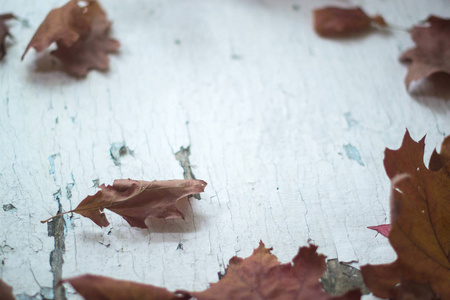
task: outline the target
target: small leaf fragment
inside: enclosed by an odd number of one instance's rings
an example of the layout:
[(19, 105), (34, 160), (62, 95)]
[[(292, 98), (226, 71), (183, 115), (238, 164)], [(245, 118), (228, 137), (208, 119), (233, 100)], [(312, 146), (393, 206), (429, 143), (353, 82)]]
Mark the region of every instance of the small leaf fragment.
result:
[(381, 224), (383, 225), (373, 226), (366, 227), (369, 229), (375, 230), (382, 235), (386, 237), (390, 236), (389, 235), (390, 229), (390, 224)]
[(15, 298), (12, 291), (13, 291), (12, 287), (8, 285), (1, 279), (0, 280), (0, 299), (3, 300), (15, 300)]
[(12, 37), (9, 31), (8, 27), (5, 23), (5, 21), (16, 18), (13, 14), (9, 13), (6, 14), (1, 14), (0, 17), (0, 60), (2, 60), (6, 54), (6, 44), (5, 46), (6, 37)]
[(80, 77), (85, 76), (90, 69), (107, 70), (109, 63), (107, 53), (116, 51), (120, 46), (119, 42), (108, 37), (108, 32), (111, 24), (108, 20), (105, 13), (97, 1), (93, 0), (70, 0), (67, 4), (59, 8), (53, 9), (47, 16), (36, 32), (26, 49), (22, 57), (22, 60), (30, 48), (34, 48), (39, 52), (47, 48), (55, 41), (58, 48), (50, 53), (62, 61), (66, 71), (71, 75)]
[(437, 153), (436, 148), (433, 152), (430, 158), (429, 167), (430, 171), (438, 171), (443, 168), (445, 164), (447, 164), (450, 160), (450, 136), (447, 136), (444, 140), (441, 146), (440, 153)]
[(348, 9), (330, 6), (314, 10), (314, 28), (317, 34), (323, 37), (340, 37), (356, 35), (363, 32), (366, 32), (371, 29), (374, 24), (385, 27), (387, 24), (381, 16), (377, 15), (373, 17), (370, 17), (359, 7)]
[[(110, 225), (103, 211), (106, 208), (120, 215), (133, 227), (147, 228), (145, 221), (150, 217), (169, 219), (180, 218), (184, 218), (183, 213), (175, 206), (178, 201), (191, 195), (203, 192), (207, 183), (201, 180), (178, 180), (156, 181), (140, 181), (128, 179), (120, 179), (114, 181), (113, 185), (109, 186), (101, 185), (100, 190), (95, 195), (86, 197), (74, 210), (63, 213), (65, 214), (74, 212), (89, 218), (100, 227), (105, 227)], [(46, 222), (53, 218), (41, 222)]]
[(187, 299), (185, 296), (179, 295), (169, 291), (167, 289), (139, 283), (115, 279), (106, 277), (88, 274), (81, 276), (63, 280), (63, 282), (67, 282), (81, 295), (87, 300), (97, 300), (101, 299), (106, 300), (168, 300)]
[(405, 51), (400, 57), (400, 61), (408, 64), (408, 71), (405, 80), (406, 87), (409, 88), (411, 82), (428, 77), (439, 72), (450, 74), (450, 19), (445, 19), (430, 15), (424, 25), (414, 27), (411, 31), (411, 36), (417, 47)]

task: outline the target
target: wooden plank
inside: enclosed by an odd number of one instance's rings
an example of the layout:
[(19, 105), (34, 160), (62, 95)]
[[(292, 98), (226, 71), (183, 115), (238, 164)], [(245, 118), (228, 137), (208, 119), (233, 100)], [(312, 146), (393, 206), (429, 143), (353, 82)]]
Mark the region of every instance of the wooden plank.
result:
[[(14, 286), (14, 293), (32, 295), (49, 292), (55, 278), (51, 268), (65, 277), (91, 273), (144, 282), (174, 289), (202, 290), (215, 280), (233, 255), (248, 256), (262, 239), (283, 262), (289, 261), (301, 246), (312, 240), (330, 258), (361, 264), (388, 262), (396, 258), (387, 240), (365, 227), (389, 222), (389, 182), (382, 165), (384, 147), (398, 148), (406, 127), (416, 140), (427, 134), (426, 157), (450, 130), (448, 102), (419, 92), (414, 100), (402, 83), (407, 69), (397, 61), (400, 53), (413, 45), (407, 32), (377, 33), (356, 39), (334, 41), (319, 38), (313, 31), (311, 11), (332, 1), (256, 0), (241, 1), (157, 0), (151, 2), (110, 0), (103, 3), (113, 23), (113, 35), (123, 43), (119, 54), (111, 56), (110, 73), (91, 72), (86, 79), (75, 80), (60, 72), (36, 72), (36, 61), (42, 65), (49, 61), (48, 55), (30, 52), (23, 63), (19, 59), (34, 31), (50, 9), (62, 5), (64, 1), (31, 2), (16, 0), (6, 2), (1, 9), (14, 12), (30, 23), (11, 22), (11, 31), (16, 38), (0, 68), (0, 200), (2, 205), (13, 204), (15, 209), (0, 211), (1, 256), (0, 277)], [(57, 213), (58, 209), (68, 210), (96, 191), (95, 182), (110, 183), (118, 177), (148, 180), (182, 178), (185, 171), (174, 154), (189, 146), (192, 173), (209, 184), (199, 201), (195, 199), (181, 206), (187, 219), (170, 221), (152, 220), (149, 230), (131, 228), (118, 216), (108, 213), (112, 226), (102, 229), (79, 215), (66, 215), (64, 232), (56, 246), (66, 250), (52, 260), (48, 257), (55, 248), (55, 240), (47, 226), (38, 222)], [(447, 1), (412, 1), (406, 8), (402, 1), (361, 1), (357, 1), (371, 14), (380, 13), (393, 23), (405, 27), (424, 19), (429, 14), (450, 15)], [(123, 145), (134, 153), (111, 159)], [(67, 299), (76, 299), (70, 291)]]

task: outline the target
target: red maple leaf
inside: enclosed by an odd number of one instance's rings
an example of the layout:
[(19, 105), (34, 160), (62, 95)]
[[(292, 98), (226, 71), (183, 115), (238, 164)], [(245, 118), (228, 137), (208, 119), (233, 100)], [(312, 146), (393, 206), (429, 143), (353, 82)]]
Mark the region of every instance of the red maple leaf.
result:
[(134, 300), (169, 299), (189, 299), (193, 297), (199, 300), (213, 299), (254, 300), (268, 299), (277, 300), (323, 299), (330, 300), (356, 300), (361, 298), (360, 290), (352, 290), (340, 297), (332, 297), (323, 291), (319, 280), (326, 268), (325, 256), (316, 252), (317, 246), (302, 247), (291, 263), (281, 264), (275, 255), (271, 254), (271, 249), (266, 248), (261, 241), (259, 246), (250, 257), (244, 259), (237, 257), (231, 258), (225, 275), (219, 282), (211, 284), (210, 288), (202, 292), (177, 291), (173, 293), (158, 287), (92, 275), (86, 275), (65, 280), (71, 284), (86, 300), (95, 300), (102, 299), (117, 300), (121, 299)]
[(301, 247), (298, 253), (293, 259), (292, 263), (281, 264), (273, 254), (271, 254), (271, 249), (266, 248), (261, 241), (259, 246), (250, 257), (244, 259), (237, 257), (231, 258), (225, 275), (219, 282), (211, 284), (210, 288), (202, 292), (195, 292), (191, 295), (200, 300), (243, 299), (253, 300), (266, 299), (283, 299), (287, 300), (292, 299), (360, 299), (361, 295), (360, 290), (353, 290), (340, 297), (332, 297), (323, 291), (319, 280), (325, 271), (326, 267), (325, 256), (316, 252), (317, 246)]
[(389, 241), (399, 257), (392, 264), (376, 265), (366, 265), (361, 268), (364, 281), (370, 290), (377, 296), (382, 298), (401, 299), (408, 297), (412, 299), (434, 299), (438, 297), (450, 300), (450, 163), (446, 163), (437, 171), (432, 171), (425, 167), (423, 160), (424, 152), (424, 138), (418, 142), (413, 141), (407, 131), (399, 150), (386, 150), (384, 163), (387, 175), (391, 180), (391, 229), (389, 235)]

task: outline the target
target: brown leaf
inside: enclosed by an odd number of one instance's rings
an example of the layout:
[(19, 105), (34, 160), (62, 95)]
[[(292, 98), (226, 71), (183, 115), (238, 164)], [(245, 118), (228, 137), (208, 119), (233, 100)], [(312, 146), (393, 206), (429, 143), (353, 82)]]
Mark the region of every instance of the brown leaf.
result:
[(199, 300), (208, 299), (259, 300), (263, 299), (282, 300), (318, 299), (347, 300), (353, 300), (360, 299), (361, 295), (360, 290), (352, 290), (340, 297), (331, 297), (322, 290), (319, 280), (326, 268), (325, 256), (316, 252), (317, 246), (302, 247), (292, 263), (280, 264), (275, 256), (270, 253), (271, 249), (266, 248), (261, 241), (259, 246), (250, 257), (245, 259), (234, 257), (230, 259), (226, 274), (219, 282), (211, 285), (210, 289), (202, 292), (195, 292), (177, 291), (173, 293), (163, 288), (104, 277), (91, 275), (86, 275), (62, 281), (70, 283), (86, 300), (120, 300), (125, 299), (129, 300), (176, 299), (189, 299), (193, 297)]
[[(86, 197), (74, 210), (62, 213), (65, 214), (75, 212), (89, 218), (101, 227), (105, 227), (110, 224), (102, 210), (106, 208), (120, 215), (132, 226), (142, 228), (147, 228), (145, 221), (150, 217), (154, 217), (167, 219), (184, 218), (182, 212), (177, 209), (176, 204), (180, 199), (186, 198), (192, 194), (197, 194), (204, 191), (207, 182), (200, 180), (179, 180), (157, 181), (141, 181), (126, 179), (115, 180), (112, 186), (101, 185), (100, 190), (95, 195)], [(42, 222), (44, 223), (56, 217), (56, 216)]]
[(370, 18), (362, 9), (358, 7), (350, 9), (346, 9), (337, 7), (325, 7), (323, 8), (314, 10), (314, 28), (317, 33), (318, 34), (324, 37), (339, 37), (356, 35), (360, 33), (369, 31), (374, 23), (380, 26), (387, 26), (387, 25), (383, 18), (378, 15)]
[(273, 254), (271, 254), (271, 249), (266, 248), (261, 241), (259, 246), (250, 257), (244, 259), (236, 257), (231, 258), (225, 275), (218, 283), (212, 283), (210, 288), (202, 292), (193, 292), (192, 295), (199, 300), (230, 299), (244, 299), (248, 300), (259, 299), (282, 299), (286, 300), (293, 299), (360, 299), (361, 294), (359, 290), (353, 290), (340, 297), (332, 297), (324, 292), (319, 281), (326, 269), (325, 256), (316, 252), (317, 246), (301, 247), (298, 254), (293, 258), (293, 263), (281, 264)]
[[(50, 52), (62, 61), (66, 71), (70, 74), (76, 76), (85, 76), (90, 69), (107, 70), (109, 63), (107, 53), (118, 50), (119, 46), (119, 42), (108, 37), (108, 31), (111, 24), (107, 19), (106, 15), (97, 1), (93, 0), (84, 1), (80, 0), (71, 0), (65, 5), (51, 11), (39, 27), (26, 49), (22, 57), (22, 60), (29, 49), (33, 47), (39, 52), (47, 48), (55, 41), (57, 45), (57, 50)], [(82, 5), (87, 2), (86, 6)]]
[(423, 163), (424, 149), (424, 139), (418, 142), (413, 141), (407, 131), (399, 150), (386, 150), (384, 163), (387, 175), (391, 180), (391, 228), (389, 236), (389, 241), (399, 257), (392, 264), (363, 266), (361, 270), (366, 284), (375, 295), (382, 298), (402, 299), (406, 295), (415, 295), (416, 299), (431, 299), (437, 295), (444, 299), (450, 299), (450, 179), (447, 174), (450, 170), (450, 164), (446, 164), (438, 171), (430, 171)]
[(12, 37), (9, 31), (9, 29), (5, 23), (5, 21), (16, 17), (13, 14), (9, 13), (8, 14), (4, 14), (0, 15), (0, 60), (2, 60), (6, 54), (6, 48), (5, 41), (7, 36)]
[(106, 277), (87, 274), (82, 276), (63, 280), (63, 282), (67, 282), (71, 284), (75, 290), (87, 300), (156, 300), (165, 300), (188, 299), (187, 297), (175, 294), (163, 288), (128, 281), (118, 280)]
[(436, 73), (442, 72), (450, 74), (450, 19), (444, 19), (434, 16), (430, 16), (426, 21), (426, 26), (415, 26), (411, 31), (411, 35), (416, 45), (416, 47), (403, 53), (400, 59), (401, 61), (409, 64), (408, 71), (405, 79), (405, 83), (408, 89), (411, 82), (430, 76)]
[(3, 300), (15, 300), (15, 298), (12, 291), (13, 289), (3, 281), (0, 278), (0, 299)]
[(443, 168), (444, 165), (449, 161), (450, 161), (450, 137), (446, 137), (443, 142), (441, 146), (440, 154), (437, 153), (436, 148), (433, 152), (430, 159), (429, 165), (429, 169), (432, 171), (438, 171)]

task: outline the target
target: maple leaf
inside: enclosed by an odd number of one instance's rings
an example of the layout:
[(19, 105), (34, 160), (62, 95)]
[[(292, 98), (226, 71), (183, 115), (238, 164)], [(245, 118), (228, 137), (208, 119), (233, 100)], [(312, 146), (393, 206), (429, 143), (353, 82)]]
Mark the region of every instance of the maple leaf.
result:
[[(435, 149), (432, 154), (430, 159), (429, 166), (430, 171), (439, 171), (450, 159), (450, 136), (444, 139), (441, 148), (440, 155)], [(367, 228), (378, 231), (381, 234), (386, 237), (388, 237), (390, 229), (390, 224), (382, 224), (384, 225), (372, 226), (367, 227)]]
[(185, 198), (192, 194), (197, 194), (204, 191), (207, 182), (200, 180), (179, 180), (157, 181), (140, 181), (127, 179), (120, 179), (114, 181), (113, 185), (109, 186), (101, 185), (100, 190), (95, 195), (86, 197), (74, 210), (65, 212), (41, 222), (44, 223), (60, 215), (74, 212), (89, 218), (100, 227), (106, 227), (110, 224), (103, 212), (105, 208), (110, 210), (120, 215), (132, 226), (142, 228), (147, 228), (145, 222), (148, 217), (166, 218), (165, 219), (184, 218), (183, 213), (177, 209), (176, 204), (178, 200)]
[(85, 76), (90, 69), (107, 70), (109, 63), (107, 53), (118, 50), (120, 45), (118, 41), (109, 38), (108, 33), (111, 23), (108, 21), (105, 13), (97, 1), (93, 0), (84, 1), (80, 0), (71, 0), (65, 5), (50, 12), (37, 30), (26, 49), (21, 59), (23, 59), (30, 48), (34, 48), (39, 52), (47, 48), (55, 41), (57, 45), (57, 50), (52, 51), (51, 54), (59, 58), (62, 62), (66, 71), (73, 76)]
[(0, 60), (3, 59), (6, 54), (6, 47), (5, 42), (7, 36), (12, 37), (9, 31), (9, 29), (5, 23), (5, 21), (16, 17), (13, 14), (9, 13), (8, 14), (4, 14), (0, 15)]
[(324, 37), (339, 37), (355, 35), (360, 33), (369, 31), (374, 24), (381, 26), (388, 26), (381, 16), (377, 15), (373, 17), (369, 17), (362, 9), (358, 7), (350, 9), (346, 9), (342, 8), (330, 6), (314, 10), (314, 30), (320, 35)]
[(12, 288), (3, 281), (0, 278), (0, 299), (5, 300), (15, 300), (15, 298), (12, 292)]
[(379, 233), (386, 237), (390, 236), (389, 235), (390, 229), (390, 224), (381, 224), (383, 225), (373, 226), (366, 227), (369, 229), (375, 230)]
[(212, 283), (210, 288), (202, 292), (193, 292), (192, 294), (197, 300), (230, 299), (248, 299), (246, 300), (258, 299), (360, 299), (361, 294), (359, 290), (353, 290), (340, 297), (332, 297), (323, 291), (319, 280), (325, 271), (326, 267), (325, 256), (316, 252), (317, 246), (301, 247), (298, 253), (293, 259), (293, 263), (281, 264), (275, 255), (271, 254), (271, 249), (265, 248), (264, 243), (260, 242), (259, 246), (250, 257), (244, 259), (237, 257), (231, 258), (225, 275), (218, 283)]
[(444, 139), (444, 140), (441, 146), (440, 155), (435, 149), (430, 157), (429, 168), (432, 171), (438, 171), (443, 168), (445, 164), (449, 161), (450, 161), (450, 136), (449, 136)]
[(384, 163), (387, 175), (391, 180), (391, 229), (389, 235), (389, 241), (399, 257), (392, 264), (376, 265), (365, 265), (361, 269), (365, 283), (375, 296), (383, 298), (402, 299), (407, 296), (416, 299), (430, 299), (437, 297), (450, 300), (450, 179), (448, 175), (450, 164), (446, 164), (438, 171), (432, 171), (426, 168), (423, 161), (424, 151), (424, 138), (418, 142), (414, 142), (407, 131), (401, 146), (398, 150), (386, 149)]
[(408, 50), (401, 55), (400, 60), (405, 63), (409, 63), (407, 75), (405, 79), (405, 83), (408, 89), (411, 82), (427, 77), (440, 72), (450, 74), (450, 19), (444, 19), (434, 16), (429, 16), (427, 20), (425, 26), (415, 26), (411, 31), (412, 38), (416, 45), (416, 47)]
[(317, 246), (301, 247), (297, 256), (293, 258), (293, 263), (281, 264), (271, 252), (271, 248), (267, 249), (261, 241), (259, 246), (250, 257), (244, 259), (236, 257), (231, 258), (225, 276), (217, 283), (212, 284), (208, 290), (200, 292), (177, 291), (173, 293), (158, 287), (92, 275), (87, 275), (65, 280), (71, 284), (77, 292), (81, 294), (86, 300), (106, 299), (111, 300), (127, 299), (132, 300), (142, 299), (146, 300), (157, 299), (189, 299), (193, 297), (199, 300), (209, 299), (258, 300), (262, 299), (283, 300), (315, 299), (352, 300), (360, 299), (361, 295), (360, 290), (352, 290), (340, 297), (332, 297), (323, 291), (319, 280), (326, 269), (325, 256), (316, 252)]
[(69, 282), (75, 290), (87, 300), (96, 300), (100, 299), (115, 300), (121, 300), (125, 299), (130, 300), (165, 300), (188, 299), (188, 297), (184, 295), (178, 295), (167, 290), (167, 289), (139, 283), (114, 279), (106, 277), (87, 274), (82, 276), (63, 280), (62, 282)]

